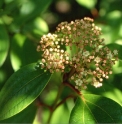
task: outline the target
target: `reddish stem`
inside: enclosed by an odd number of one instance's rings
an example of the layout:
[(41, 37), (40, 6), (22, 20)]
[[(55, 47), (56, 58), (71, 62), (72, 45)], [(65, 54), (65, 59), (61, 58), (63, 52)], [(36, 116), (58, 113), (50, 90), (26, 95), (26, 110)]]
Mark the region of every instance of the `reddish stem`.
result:
[(51, 112), (52, 108), (52, 107), (44, 103), (38, 98), (37, 99), (37, 103), (36, 101), (37, 105), (38, 106), (42, 106), (48, 108)]
[(63, 82), (64, 84), (65, 85), (69, 87), (74, 91), (76, 91), (74, 92), (81, 96), (82, 95), (80, 91), (74, 87), (71, 83), (67, 82)]
[(61, 101), (56, 105), (54, 110), (60, 106), (62, 104), (68, 99), (70, 98), (74, 98), (76, 96), (74, 95), (70, 95), (68, 96)]

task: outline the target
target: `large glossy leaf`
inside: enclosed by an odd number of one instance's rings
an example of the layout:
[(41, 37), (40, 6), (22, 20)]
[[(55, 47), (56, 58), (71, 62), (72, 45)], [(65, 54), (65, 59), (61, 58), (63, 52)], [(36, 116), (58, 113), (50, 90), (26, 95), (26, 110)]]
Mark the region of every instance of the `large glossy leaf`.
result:
[(30, 105), (22, 111), (19, 113), (7, 119), (0, 121), (0, 123), (3, 123), (1, 124), (6, 123), (33, 123), (36, 113), (37, 109), (35, 105), (33, 103)]
[(9, 47), (9, 40), (7, 32), (3, 24), (2, 23), (0, 19), (0, 65), (1, 67), (4, 62), (7, 56), (8, 51)]
[(44, 72), (44, 70), (35, 68), (36, 64), (37, 63), (32, 63), (22, 68), (13, 74), (8, 80), (3, 87), (0, 93), (0, 120), (8, 118), (20, 112), (21, 111), (34, 101), (37, 97), (42, 91), (45, 87), (48, 82), (51, 75), (49, 72)]
[(85, 94), (81, 97), (83, 98), (78, 98), (74, 107), (71, 113), (69, 122), (72, 124), (87, 124), (104, 123), (122, 123), (122, 107), (118, 104), (110, 99), (96, 95), (90, 94)]
[[(82, 92), (82, 93), (87, 94), (92, 94), (101, 95), (105, 97), (109, 98), (115, 101), (121, 105), (122, 105), (122, 96), (121, 98), (122, 94), (121, 90), (120, 90), (113, 85), (107, 82), (108, 81), (110, 80), (110, 79), (105, 81), (104, 80), (103, 86), (98, 88), (94, 88), (93, 86), (89, 85), (87, 89), (83, 91)], [(114, 82), (111, 78), (111, 82), (112, 84)], [(118, 80), (116, 79), (115, 78), (116, 82), (118, 82), (120, 81), (116, 81)], [(120, 83), (117, 84), (120, 86)], [(119, 77), (118, 79), (120, 79)], [(121, 75), (120, 76), (121, 78)]]

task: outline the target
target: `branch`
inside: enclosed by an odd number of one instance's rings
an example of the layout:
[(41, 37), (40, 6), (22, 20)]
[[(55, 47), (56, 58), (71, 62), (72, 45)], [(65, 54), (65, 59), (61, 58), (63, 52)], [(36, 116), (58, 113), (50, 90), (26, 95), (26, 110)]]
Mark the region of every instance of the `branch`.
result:
[(52, 107), (42, 102), (39, 97), (36, 99), (36, 102), (37, 106), (42, 106), (47, 108), (51, 111), (52, 108), (50, 108)]
[(67, 99), (77, 97), (74, 95), (70, 95), (68, 96), (58, 103), (55, 107), (55, 110), (57, 108), (67, 100)]
[(74, 87), (71, 83), (67, 82), (64, 82), (64, 86), (65, 85), (69, 87), (74, 91), (76, 92), (74, 93), (77, 93), (78, 97), (80, 95), (81, 96), (82, 95), (80, 91)]

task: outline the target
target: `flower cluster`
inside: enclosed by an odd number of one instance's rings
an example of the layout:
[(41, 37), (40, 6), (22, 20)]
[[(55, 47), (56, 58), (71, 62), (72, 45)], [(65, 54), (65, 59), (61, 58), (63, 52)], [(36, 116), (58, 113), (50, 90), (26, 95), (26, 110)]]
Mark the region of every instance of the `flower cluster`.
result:
[(42, 68), (44, 68), (49, 69), (52, 74), (55, 71), (59, 72), (58, 71), (64, 72), (65, 67), (69, 62), (69, 57), (68, 53), (61, 48), (60, 40), (56, 34), (52, 34), (50, 33), (46, 35), (43, 35), (40, 42), (40, 43), (37, 48), (37, 51), (41, 51), (39, 50), (43, 51), (42, 58), (42, 66), (41, 64)]
[(86, 88), (88, 83), (90, 83), (96, 87), (98, 87), (102, 86), (103, 77), (104, 78), (109, 78), (109, 74), (112, 74), (112, 66), (115, 62), (117, 59), (118, 50), (111, 51), (108, 47), (104, 47), (104, 39), (100, 38), (101, 33), (101, 29), (98, 27), (93, 23), (93, 19), (86, 17), (84, 19), (72, 21), (70, 23), (66, 22), (62, 22), (57, 26), (55, 34), (51, 34), (45, 35), (42, 37), (40, 42), (37, 48), (39, 52), (40, 50), (43, 51), (42, 58), (42, 68), (45, 68), (50, 70), (50, 72), (58, 71), (65, 72), (65, 68), (69, 68), (69, 70), (74, 70), (70, 78), (71, 81), (72, 79), (75, 83), (75, 88), (78, 89)]

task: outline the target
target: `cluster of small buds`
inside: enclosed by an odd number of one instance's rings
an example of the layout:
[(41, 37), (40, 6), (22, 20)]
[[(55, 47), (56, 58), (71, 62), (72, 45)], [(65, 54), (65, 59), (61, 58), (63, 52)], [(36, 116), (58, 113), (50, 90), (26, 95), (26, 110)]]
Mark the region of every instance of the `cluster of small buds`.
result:
[[(72, 21), (70, 23), (66, 22), (62, 22), (57, 26), (55, 34), (52, 34), (44, 35), (41, 39), (39, 46), (38, 45), (37, 49), (43, 51), (42, 58), (42, 68), (46, 68), (50, 70), (50, 72), (59, 71), (65, 72), (64, 71), (64, 70), (66, 66), (70, 68), (70, 69), (74, 68), (74, 72), (69, 79), (75, 82), (75, 88), (78, 89), (83, 89), (87, 88), (88, 82), (96, 87), (98, 87), (102, 86), (103, 77), (104, 78), (109, 78), (109, 74), (112, 74), (112, 67), (115, 62), (118, 58), (117, 59), (118, 50), (110, 51), (110, 49), (106, 47), (104, 47), (104, 39), (100, 38), (101, 33), (101, 29), (98, 27), (93, 23), (93, 19), (86, 17), (84, 19)], [(66, 46), (66, 48), (63, 47)]]
[(42, 69), (43, 68), (49, 69), (52, 74), (55, 71), (59, 72), (58, 71), (64, 72), (65, 67), (69, 62), (69, 56), (67, 52), (62, 49), (61, 48), (60, 39), (57, 38), (59, 37), (55, 34), (52, 34), (50, 33), (46, 35), (43, 35), (39, 44), (37, 48), (37, 51), (43, 51), (41, 65)]

